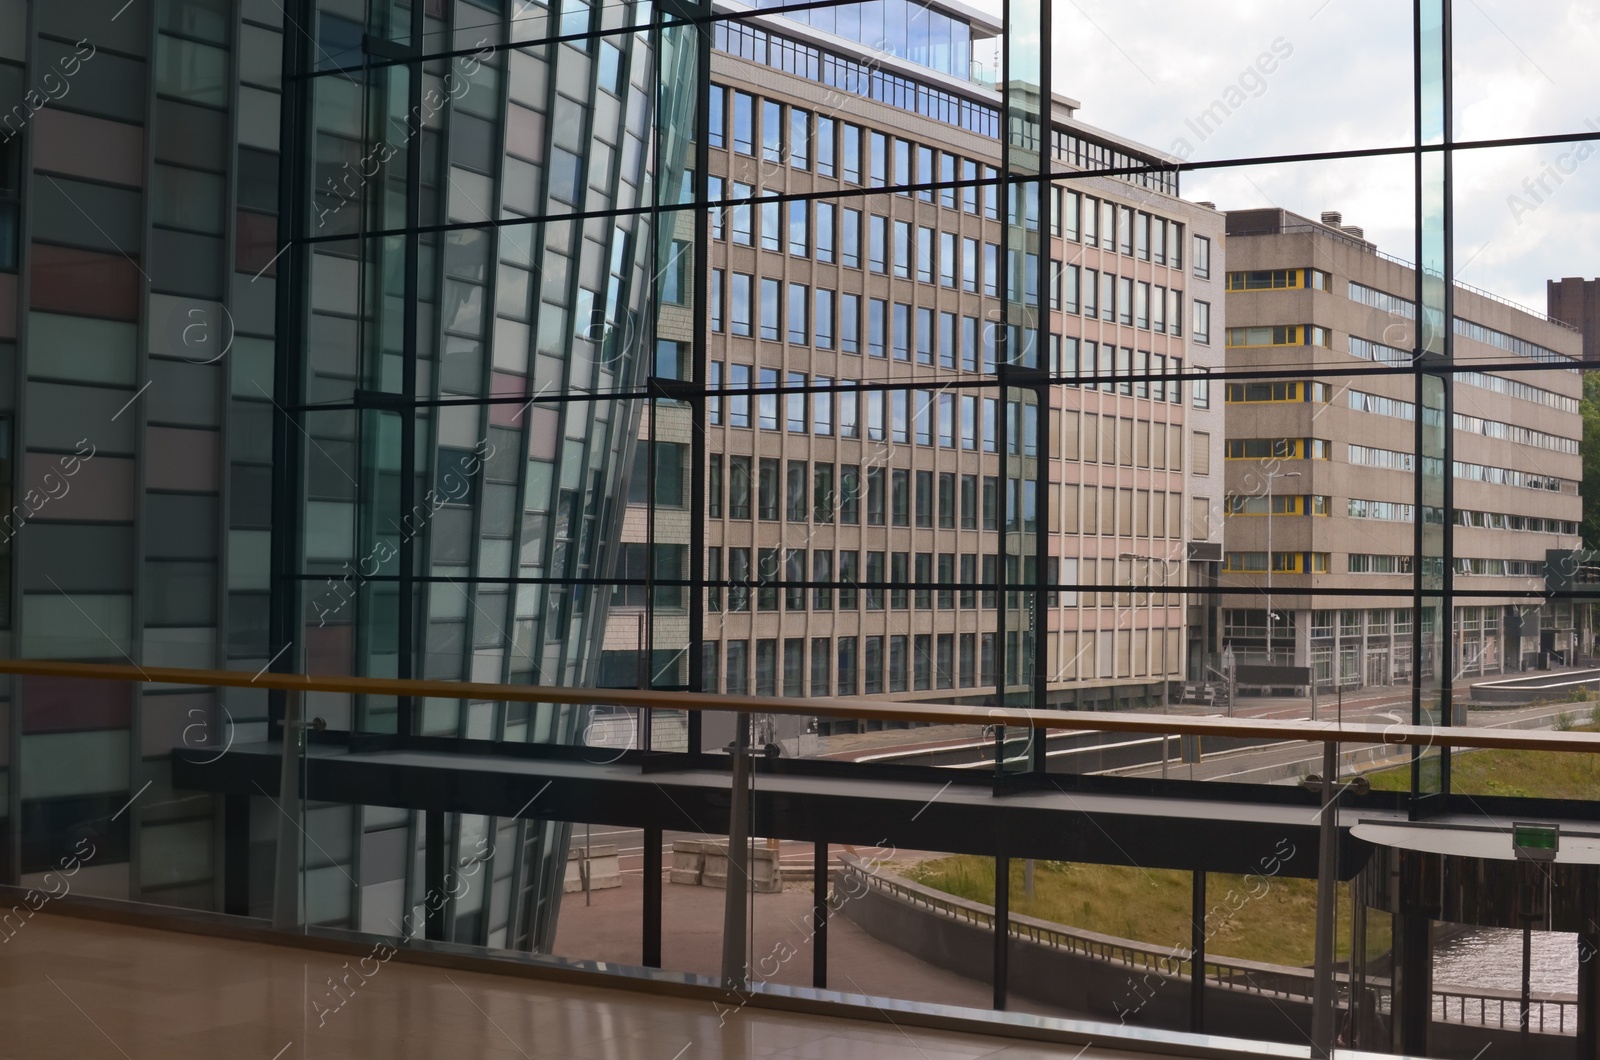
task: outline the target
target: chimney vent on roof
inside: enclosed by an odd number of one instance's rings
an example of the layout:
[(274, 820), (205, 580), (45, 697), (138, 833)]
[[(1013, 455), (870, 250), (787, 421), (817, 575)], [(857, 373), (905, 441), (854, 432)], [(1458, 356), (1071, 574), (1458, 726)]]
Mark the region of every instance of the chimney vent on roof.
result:
[(1324, 211), (1321, 215), (1321, 223), (1335, 228), (1341, 228), (1343, 223), (1342, 220), (1342, 213), (1338, 211)]
[(1196, 205), (1214, 210), (1216, 207), (1215, 203), (1210, 201), (1200, 201)]
[(1364, 240), (1364, 228), (1360, 226), (1342, 226), (1341, 230), (1346, 234), (1351, 236), (1359, 240)]

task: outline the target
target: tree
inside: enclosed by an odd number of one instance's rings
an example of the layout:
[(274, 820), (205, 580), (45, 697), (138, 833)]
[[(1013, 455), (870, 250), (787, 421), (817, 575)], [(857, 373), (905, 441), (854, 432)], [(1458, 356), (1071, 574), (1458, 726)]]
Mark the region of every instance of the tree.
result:
[(1580, 404), (1583, 434), (1581, 446), (1583, 473), (1583, 505), (1580, 531), (1586, 549), (1600, 549), (1600, 372), (1587, 372), (1584, 376), (1583, 396)]

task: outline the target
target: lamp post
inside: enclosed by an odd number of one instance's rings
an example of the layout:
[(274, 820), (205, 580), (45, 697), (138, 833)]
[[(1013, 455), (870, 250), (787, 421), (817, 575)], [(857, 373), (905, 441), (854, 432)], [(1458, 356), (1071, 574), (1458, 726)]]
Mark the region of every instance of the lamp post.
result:
[(1266, 547), (1267, 555), (1266, 584), (1266, 658), (1268, 666), (1273, 664), (1272, 624), (1273, 620), (1272, 591), (1273, 558), (1272, 539), (1272, 520), (1274, 505), (1273, 483), (1279, 479), (1301, 478), (1301, 472), (1286, 472), (1268, 471), (1266, 475), (1268, 508), (1267, 517)]

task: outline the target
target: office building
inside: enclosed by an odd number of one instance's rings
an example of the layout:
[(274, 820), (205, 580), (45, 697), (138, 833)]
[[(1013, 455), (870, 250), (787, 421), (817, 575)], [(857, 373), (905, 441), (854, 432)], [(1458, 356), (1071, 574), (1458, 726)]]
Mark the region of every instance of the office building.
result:
[[(1443, 526), (1443, 504), (1418, 504), (1415, 473), (1419, 459), (1417, 381), (1393, 368), (1411, 365), (1416, 339), (1415, 268), (1380, 250), (1334, 212), (1314, 221), (1279, 209), (1228, 211), (1227, 369), (1250, 376), (1227, 385), (1227, 515), (1225, 532), (1223, 637), (1241, 663), (1270, 661), (1281, 665), (1312, 666), (1319, 688), (1405, 685), (1413, 674), (1412, 589), (1418, 517), (1429, 527)], [(1571, 326), (1459, 283), (1454, 290), (1453, 487), (1451, 576), (1461, 594), (1447, 625), (1451, 672), (1461, 679), (1572, 659), (1576, 627), (1571, 601), (1526, 599), (1545, 588), (1547, 551), (1577, 549), (1581, 502), (1581, 337)], [(1425, 649), (1421, 674), (1432, 677), (1443, 662)], [(1425, 607), (1421, 617), (1425, 643), (1434, 636), (1436, 617)], [(1428, 555), (1430, 577), (1444, 574)], [(1365, 596), (1368, 586), (1391, 594)]]
[(1568, 324), (1582, 332), (1584, 337), (1583, 355), (1585, 362), (1600, 359), (1600, 280), (1568, 277), (1547, 282), (1547, 312), (1550, 317)]
[[(1034, 682), (1033, 651), (1049, 707), (1146, 706), (1161, 703), (1205, 642), (1204, 605), (1167, 589), (1202, 584), (1220, 535), (1221, 404), (1206, 381), (1183, 383), (1180, 373), (1221, 368), (1222, 215), (1178, 198), (1175, 178), (1163, 173), (1058, 180), (1045, 211), (1028, 201), (1025, 225), (1036, 232), (1044, 215), (1047, 267), (1014, 254), (1011, 276), (1022, 300), (1044, 299), (1048, 337), (1025, 338), (1020, 364), (1053, 377), (1095, 377), (1096, 382), (1015, 388), (1004, 401), (994, 384), (1006, 238), (999, 186), (937, 187), (994, 178), (1001, 163), (1000, 94), (966, 58), (969, 42), (995, 37), (1001, 25), (959, 4), (925, 8), (896, 1), (881, 16), (929, 39), (875, 50), (876, 32), (834, 22), (832, 10), (717, 24), (709, 112), (710, 200), (734, 203), (710, 216), (709, 322), (706, 496), (704, 687), (738, 695), (853, 696), (983, 702)], [(687, 567), (687, 423), (658, 409), (654, 447), (637, 458), (624, 554), (642, 578), (652, 517), (658, 578)], [(651, 672), (657, 685), (688, 668), (661, 647), (665, 609), (692, 605), (678, 588), (616, 591), (607, 638), (607, 683), (636, 684), (647, 631), (654, 632)], [(1167, 162), (1163, 155), (1082, 124), (1076, 101), (1057, 96), (1052, 147), (1057, 172)], [(1046, 529), (1045, 583), (1118, 586), (1120, 591), (1051, 591), (1042, 639), (994, 589), (998, 581), (1032, 583), (1037, 557), (1017, 543)], [(1035, 442), (1041, 395), (1049, 402), (1045, 452)], [(654, 452), (654, 508), (642, 483)], [(1036, 460), (1048, 468), (1048, 496), (1038, 492)]]

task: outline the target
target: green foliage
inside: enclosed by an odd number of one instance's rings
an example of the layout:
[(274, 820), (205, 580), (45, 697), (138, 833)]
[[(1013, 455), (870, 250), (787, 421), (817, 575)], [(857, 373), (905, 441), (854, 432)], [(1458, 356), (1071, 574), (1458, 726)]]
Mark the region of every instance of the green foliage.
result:
[[(1452, 791), (1463, 794), (1593, 800), (1600, 797), (1600, 754), (1507, 750), (1455, 751), (1452, 760)], [(1373, 790), (1406, 791), (1410, 789), (1410, 765), (1403, 765), (1367, 774)], [(1556, 719), (1556, 728), (1566, 731), (1600, 731), (1600, 706), (1590, 710), (1591, 724), (1580, 724), (1576, 715), (1567, 714)], [(1437, 764), (1428, 776), (1425, 762), (1424, 791), (1437, 789)]]
[[(1600, 373), (1586, 373), (1580, 407), (1583, 423), (1583, 438), (1581, 447), (1584, 482), (1598, 482), (1600, 474)], [(1583, 497), (1581, 532), (1586, 549), (1600, 548), (1600, 490), (1585, 490)]]
[(1556, 730), (1564, 732), (1572, 731), (1576, 726), (1577, 722), (1577, 718), (1575, 714), (1571, 712), (1561, 712), (1555, 717), (1554, 726)]
[[(1163, 948), (1188, 946), (1191, 934), (1192, 884), (1189, 872), (1040, 860), (1035, 863), (1035, 894), (1030, 898), (1024, 894), (1022, 860), (1012, 860), (1011, 909), (1016, 914), (1126, 938)], [(1208, 917), (1209, 949), (1214, 954), (1293, 965), (1308, 965), (1314, 956), (1316, 881), (1283, 877), (1242, 877), (1212, 873), (1208, 879), (1208, 897), (1212, 911)], [(898, 869), (911, 880), (962, 899), (993, 905), (994, 859), (958, 854)], [(1373, 953), (1383, 953), (1389, 946), (1386, 925), (1369, 935)], [(1341, 884), (1339, 895), (1341, 924), (1349, 925), (1349, 889)], [(1348, 927), (1339, 934), (1340, 957), (1347, 953)]]

